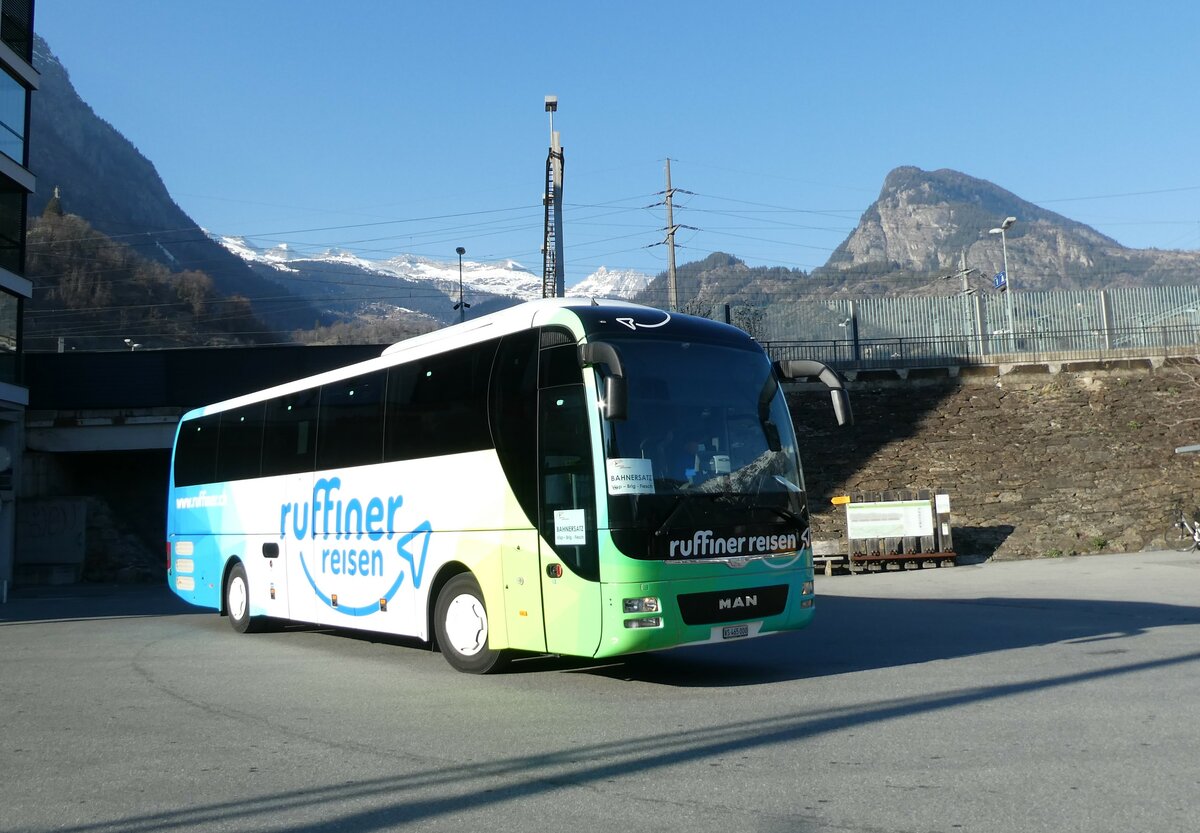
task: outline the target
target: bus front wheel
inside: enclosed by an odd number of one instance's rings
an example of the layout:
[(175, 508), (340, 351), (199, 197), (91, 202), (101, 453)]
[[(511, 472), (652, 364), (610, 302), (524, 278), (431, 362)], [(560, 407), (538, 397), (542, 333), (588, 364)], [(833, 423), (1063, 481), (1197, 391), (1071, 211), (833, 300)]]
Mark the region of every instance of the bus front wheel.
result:
[(226, 611), (232, 626), (238, 633), (245, 633), (257, 630), (259, 626), (260, 618), (250, 616), (250, 600), (249, 585), (244, 565), (238, 561), (230, 570), (226, 579), (225, 588), (225, 597)]
[(505, 657), (503, 652), (491, 649), (488, 644), (489, 629), (487, 612), (478, 583), (470, 573), (460, 573), (449, 580), (438, 595), (435, 607), (434, 628), (437, 647), (453, 668), (466, 673), (485, 674), (498, 669), (504, 665)]

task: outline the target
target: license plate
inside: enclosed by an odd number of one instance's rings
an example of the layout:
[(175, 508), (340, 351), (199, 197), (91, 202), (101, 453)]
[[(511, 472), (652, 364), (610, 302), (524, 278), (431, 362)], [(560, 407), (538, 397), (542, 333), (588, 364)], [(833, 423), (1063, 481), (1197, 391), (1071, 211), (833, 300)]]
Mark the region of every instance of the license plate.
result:
[(736, 626), (727, 626), (722, 628), (722, 639), (728, 639), (743, 638), (749, 635), (749, 625), (738, 625)]

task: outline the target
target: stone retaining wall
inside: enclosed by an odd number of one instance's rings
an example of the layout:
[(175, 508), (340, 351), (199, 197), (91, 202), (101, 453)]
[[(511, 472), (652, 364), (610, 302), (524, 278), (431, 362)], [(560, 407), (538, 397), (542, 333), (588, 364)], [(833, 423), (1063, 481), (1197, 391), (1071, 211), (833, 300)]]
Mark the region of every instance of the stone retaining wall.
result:
[(1174, 454), (1175, 447), (1200, 443), (1200, 366), (1195, 359), (1146, 360), (914, 370), (900, 378), (898, 372), (859, 373), (849, 384), (856, 425), (839, 429), (834, 423), (827, 393), (809, 389), (791, 393), (790, 401), (800, 441), (816, 539), (841, 539), (844, 532), (844, 514), (829, 504), (832, 496), (860, 491), (928, 488), (950, 493), (956, 550), (965, 557), (1023, 558), (1148, 549), (1162, 545), (1171, 507), (1180, 501), (1191, 507), (1200, 506), (1200, 454)]

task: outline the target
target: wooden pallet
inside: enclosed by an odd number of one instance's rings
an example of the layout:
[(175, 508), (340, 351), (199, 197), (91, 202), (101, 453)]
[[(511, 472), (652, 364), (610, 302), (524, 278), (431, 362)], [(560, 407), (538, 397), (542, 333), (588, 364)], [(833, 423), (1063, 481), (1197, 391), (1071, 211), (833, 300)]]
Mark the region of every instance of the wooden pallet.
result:
[(896, 571), (948, 567), (955, 567), (957, 555), (953, 552), (919, 553), (859, 554), (852, 554), (849, 558), (849, 568), (852, 573)]

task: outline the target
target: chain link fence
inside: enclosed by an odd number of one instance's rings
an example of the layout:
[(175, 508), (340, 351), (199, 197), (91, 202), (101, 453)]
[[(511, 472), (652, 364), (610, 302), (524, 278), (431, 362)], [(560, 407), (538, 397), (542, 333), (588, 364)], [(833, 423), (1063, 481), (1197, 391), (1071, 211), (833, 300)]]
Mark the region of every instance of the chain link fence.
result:
[(736, 306), (689, 310), (731, 322), (753, 334), (776, 359), (813, 358), (842, 369), (929, 366), (1007, 362), (1049, 361), (1195, 354), (1200, 344), (1200, 286), (1165, 286), (1097, 290), (1036, 291), (1007, 294), (826, 299), (774, 303), (768, 307)]

